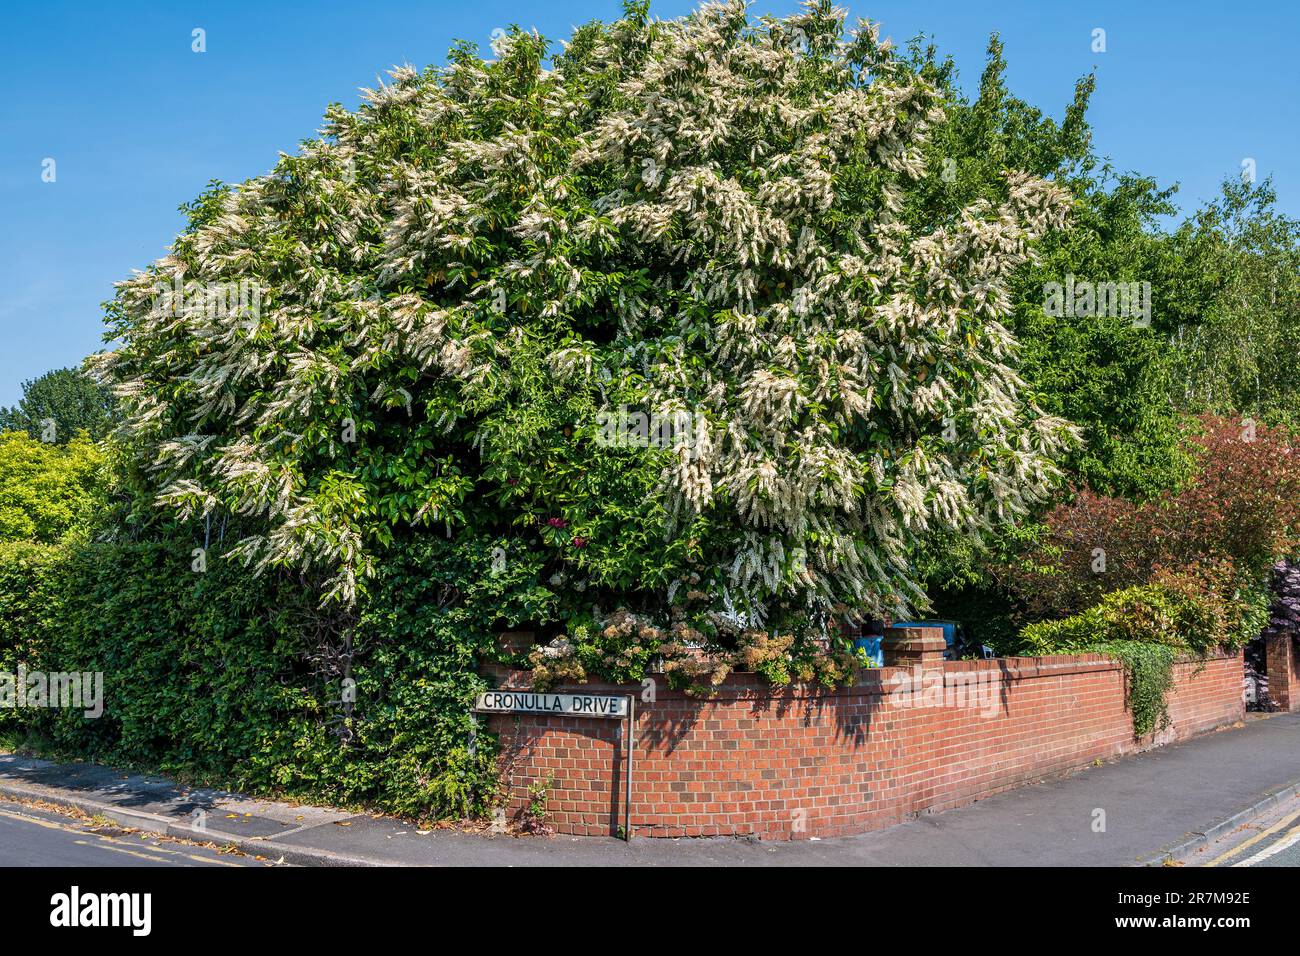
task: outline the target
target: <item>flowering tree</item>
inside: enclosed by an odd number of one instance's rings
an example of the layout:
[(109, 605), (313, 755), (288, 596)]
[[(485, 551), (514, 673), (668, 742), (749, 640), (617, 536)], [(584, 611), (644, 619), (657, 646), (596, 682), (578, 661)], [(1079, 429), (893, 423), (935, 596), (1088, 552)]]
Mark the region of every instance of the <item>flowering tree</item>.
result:
[[(1033, 406), (1015, 373), (1007, 281), (1042, 233), (1060, 227), (1070, 203), (1052, 183), (1008, 171), (1000, 202), (979, 201), (922, 235), (899, 216), (909, 188), (928, 175), (920, 147), (942, 116), (937, 91), (895, 57), (870, 23), (846, 34), (842, 13), (819, 1), (791, 18), (750, 20), (742, 3), (709, 3), (684, 20), (655, 21), (636, 3), (615, 23), (583, 26), (554, 58), (542, 38), (515, 29), (486, 60), (461, 45), (443, 68), (399, 69), (354, 112), (332, 106), (322, 134), (265, 176), (202, 196), (170, 255), (120, 285), (110, 325), (122, 345), (102, 362), (130, 415), (123, 431), (140, 493), (182, 518), (223, 513), (242, 530), (236, 556), (255, 567), (300, 566), (328, 570), (325, 599), (353, 603), (381, 548), (426, 526), (466, 543), (497, 542), (499, 563), (529, 563), (557, 615), (632, 607), (648, 619), (689, 621), (709, 641), (748, 629), (824, 624), (846, 608), (894, 612), (923, 599), (907, 558), (918, 538), (938, 529), (975, 535), (1024, 513), (1056, 480), (1055, 460), (1073, 430)], [(611, 408), (692, 424), (666, 441), (609, 428)]]

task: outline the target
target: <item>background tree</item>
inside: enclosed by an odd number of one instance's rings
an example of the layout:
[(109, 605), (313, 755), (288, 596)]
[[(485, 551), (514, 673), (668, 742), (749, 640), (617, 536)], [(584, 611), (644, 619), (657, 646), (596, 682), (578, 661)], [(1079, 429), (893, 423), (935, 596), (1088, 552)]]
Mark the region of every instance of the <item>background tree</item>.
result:
[(1191, 409), (1218, 413), (1241, 412), (1268, 422), (1300, 425), (1300, 370), (1295, 359), (1300, 352), (1300, 221), (1283, 215), (1275, 209), (1276, 195), (1269, 180), (1256, 185), (1230, 178), (1223, 183), (1221, 195), (1180, 226), (1170, 242), (1179, 263), (1173, 306), (1179, 392), (1175, 397)]
[(52, 544), (71, 535), (86, 534), (98, 519), (104, 503), (104, 457), (85, 436), (75, 437), (61, 445), (39, 441), (18, 430), (0, 433), (0, 542), (31, 541)]
[[(1140, 174), (1118, 174), (1094, 153), (1087, 112), (1096, 79), (1081, 77), (1060, 121), (1012, 94), (1006, 86), (1003, 42), (994, 34), (976, 95), (968, 98), (960, 88), (954, 64), (918, 39), (909, 45), (908, 64), (942, 91), (945, 120), (934, 129), (926, 147), (927, 174), (910, 189), (905, 214), (919, 225), (943, 219), (953, 209), (989, 193), (1006, 167), (1020, 168), (1054, 181), (1073, 197), (1070, 220), (1038, 244), (1035, 259), (1022, 265), (1009, 282), (1012, 309), (1009, 323), (1021, 344), (1019, 371), (1036, 403), (1079, 426), (1082, 439), (1061, 461), (1068, 486), (1093, 485), (1114, 494), (1143, 499), (1175, 485), (1189, 473), (1190, 461), (1179, 445), (1183, 416), (1173, 400), (1175, 359), (1162, 291), (1169, 288), (1160, 278), (1170, 255), (1158, 227), (1159, 217), (1172, 213), (1172, 192)], [(1031, 544), (1041, 528), (1035, 519), (1008, 526), (983, 541), (952, 535), (934, 535), (914, 554), (936, 616), (960, 618), (986, 643), (1012, 649), (1018, 639), (1017, 600), (990, 572)], [(1045, 309), (1047, 282), (1064, 282), (1069, 275), (1092, 280), (1144, 280), (1152, 282), (1154, 320), (1148, 328), (1122, 316), (1050, 316)]]
[[(1034, 261), (1025, 264), (1012, 279), (1013, 327), (1022, 346), (1020, 372), (1042, 407), (1080, 426), (1083, 440), (1062, 464), (1070, 479), (1108, 493), (1141, 498), (1171, 486), (1186, 476), (1188, 463), (1179, 446), (1182, 415), (1175, 399), (1177, 358), (1171, 340), (1186, 310), (1173, 307), (1182, 290), (1183, 262), (1159, 227), (1160, 217), (1172, 214), (1174, 187), (1161, 189), (1151, 177), (1117, 172), (1094, 153), (1087, 112), (1096, 81), (1091, 75), (1080, 79), (1060, 122), (1009, 92), (1005, 83), (1006, 62), (1000, 37), (993, 35), (976, 97), (971, 101), (961, 92), (953, 64), (916, 40), (910, 47), (910, 63), (942, 89), (946, 119), (931, 135), (926, 162), (931, 174), (918, 182), (908, 210), (918, 221), (932, 221), (990, 191), (1006, 167), (1050, 178), (1071, 192), (1074, 207), (1066, 227), (1043, 238)], [(1047, 282), (1064, 282), (1069, 275), (1092, 281), (1148, 281), (1152, 288), (1152, 320), (1149, 327), (1130, 318), (1099, 315), (1052, 316), (1044, 310)]]
[(97, 383), (79, 370), (66, 368), (50, 371), (35, 379), (23, 383), (23, 397), (15, 407), (0, 408), (0, 430), (25, 431), (36, 440), (50, 440), (45, 423), (53, 422), (53, 441), (65, 443), (84, 430), (92, 440), (100, 440), (114, 427), (117, 410), (116, 400), (108, 387)]

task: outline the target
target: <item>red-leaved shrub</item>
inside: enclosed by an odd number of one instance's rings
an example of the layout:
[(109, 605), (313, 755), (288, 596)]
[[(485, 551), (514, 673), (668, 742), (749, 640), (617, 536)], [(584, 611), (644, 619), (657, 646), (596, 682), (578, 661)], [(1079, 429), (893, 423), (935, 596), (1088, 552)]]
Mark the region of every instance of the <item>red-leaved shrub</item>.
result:
[(1226, 419), (1207, 415), (1199, 418), (1199, 428), (1185, 438), (1197, 464), (1195, 477), (1183, 488), (1140, 504), (1083, 491), (1046, 515), (1044, 531), (1022, 559), (1002, 567), (998, 574), (1023, 604), (1028, 620), (1064, 617), (1092, 607), (1108, 592), (1149, 582), (1160, 571), (1198, 581), (1227, 599), (1236, 591), (1261, 587), (1274, 561), (1294, 554), (1300, 541), (1300, 451), (1285, 430), (1268, 428), (1246, 419)]

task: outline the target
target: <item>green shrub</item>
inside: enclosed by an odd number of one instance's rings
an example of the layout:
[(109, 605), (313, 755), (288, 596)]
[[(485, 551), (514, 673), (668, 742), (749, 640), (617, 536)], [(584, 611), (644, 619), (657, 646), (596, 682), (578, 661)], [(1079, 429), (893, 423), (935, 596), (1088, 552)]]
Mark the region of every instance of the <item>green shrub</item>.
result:
[(446, 544), (438, 542), (392, 551), (382, 565), (369, 601), (346, 619), (321, 620), (317, 592), (289, 574), (252, 579), (239, 566), (213, 558), (206, 573), (190, 571), (188, 544), (0, 545), (0, 670), (95, 671), (104, 673), (104, 716), (87, 720), (80, 710), (0, 709), (0, 734), (38, 746), (42, 752), (159, 770), (193, 782), (376, 808), (413, 817), (453, 817), (485, 812), (495, 795), (493, 740), (475, 732), (470, 708), (480, 685), (474, 656), (492, 648), (493, 614), (484, 613), (484, 600), (510, 611), (511, 601), (498, 594), (465, 595), (459, 585), (469, 572), (462, 555), (450, 561)]
[(1097, 605), (1070, 617), (1027, 625), (1021, 632), (1021, 652), (1032, 655), (1097, 652), (1113, 656), (1123, 664), (1135, 736), (1141, 737), (1168, 724), (1166, 698), (1172, 679), (1172, 665), (1179, 656), (1203, 657), (1218, 648), (1234, 650), (1258, 633), (1268, 617), (1269, 595), (1265, 589), (1227, 591), (1233, 573), (1229, 562), (1204, 564), (1179, 573), (1158, 570), (1149, 583), (1105, 594)]
[(1150, 582), (1105, 594), (1095, 606), (1067, 618), (1030, 624), (1021, 631), (1021, 651), (1034, 654), (1074, 652), (1097, 642), (1126, 641), (1167, 645), (1201, 655), (1221, 646), (1233, 651), (1255, 636), (1266, 621), (1270, 597), (1265, 588), (1245, 589), (1233, 586), (1234, 573), (1226, 563), (1211, 563), (1180, 572), (1157, 570)]
[(1101, 616), (1095, 608), (1060, 620), (1039, 622), (1026, 626), (1021, 632), (1021, 653), (1028, 656), (1074, 653), (1080, 653), (1084, 647), (1096, 642), (1097, 636), (1105, 628)]
[[(41, 659), (38, 650), (45, 636), (54, 632), (58, 625), (58, 574), (65, 552), (59, 547), (30, 542), (0, 542), (0, 674), (13, 674), (20, 663), (29, 663)], [(0, 707), (0, 737), (13, 737), (20, 729), (25, 712)]]
[(1172, 665), (1178, 653), (1179, 623), (1197, 615), (1158, 586), (1146, 585), (1108, 594), (1098, 606), (1061, 620), (1040, 622), (1027, 626), (1021, 633), (1024, 652), (1034, 655), (1077, 653), (1101, 653), (1117, 658), (1124, 668), (1127, 697), (1135, 737), (1141, 737), (1168, 724), (1166, 695), (1172, 681)]

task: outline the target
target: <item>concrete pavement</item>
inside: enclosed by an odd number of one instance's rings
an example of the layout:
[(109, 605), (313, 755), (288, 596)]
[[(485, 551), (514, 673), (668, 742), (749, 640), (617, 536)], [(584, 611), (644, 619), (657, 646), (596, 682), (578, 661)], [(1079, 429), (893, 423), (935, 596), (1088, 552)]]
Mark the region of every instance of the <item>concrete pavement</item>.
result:
[[(228, 842), (269, 858), (310, 865), (608, 866), (613, 865), (973, 865), (1120, 866), (1159, 862), (1172, 853), (1188, 853), (1300, 788), (1300, 715), (1253, 716), (1246, 724), (994, 796), (969, 807), (928, 815), (888, 829), (835, 840), (764, 843), (741, 839), (660, 840), (635, 838), (629, 845), (611, 838), (519, 837), (442, 829), (424, 830), (391, 818), (245, 798), (236, 794), (180, 787), (163, 778), (134, 776), (87, 764), (57, 764), (15, 755), (0, 756), (0, 793), (71, 805), (135, 826), (201, 841)], [(0, 841), (0, 865), (5, 862), (5, 845)]]

